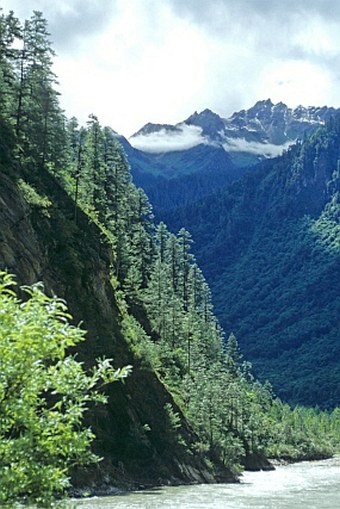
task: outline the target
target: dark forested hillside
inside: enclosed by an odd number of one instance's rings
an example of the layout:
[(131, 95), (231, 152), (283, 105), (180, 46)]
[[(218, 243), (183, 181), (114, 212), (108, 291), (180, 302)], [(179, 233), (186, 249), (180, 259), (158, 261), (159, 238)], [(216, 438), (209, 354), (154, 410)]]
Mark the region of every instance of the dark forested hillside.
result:
[(163, 217), (174, 230), (184, 224), (191, 231), (194, 241), (194, 252), (212, 288), (215, 309), (226, 331), (234, 331), (259, 376), (272, 382), (277, 393), (287, 401), (331, 407), (339, 403), (340, 369), (339, 319), (340, 315), (340, 252), (339, 199), (340, 121), (337, 117), (303, 143), (293, 147), (281, 157), (264, 163), (254, 172), (220, 193)]
[(132, 147), (126, 139), (118, 136), (119, 140), (124, 148), (128, 158), (134, 183), (145, 191), (154, 209), (156, 216), (161, 215), (163, 209), (169, 210), (194, 201), (201, 197), (207, 196), (216, 190), (229, 184), (243, 175), (247, 169), (237, 167), (233, 164), (229, 155), (222, 147), (211, 146), (202, 144), (186, 150), (161, 153), (146, 153)]

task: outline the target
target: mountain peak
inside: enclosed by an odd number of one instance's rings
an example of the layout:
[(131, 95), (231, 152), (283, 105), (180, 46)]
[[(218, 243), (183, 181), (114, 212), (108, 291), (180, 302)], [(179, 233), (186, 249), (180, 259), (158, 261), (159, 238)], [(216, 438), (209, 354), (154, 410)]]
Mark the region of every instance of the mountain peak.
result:
[(202, 134), (214, 138), (221, 131), (224, 129), (224, 123), (222, 119), (219, 115), (215, 113), (208, 108), (199, 113), (196, 111), (189, 117), (183, 122), (188, 125), (193, 125), (202, 128)]
[(253, 107), (253, 108), (266, 107), (273, 107), (274, 105), (274, 104), (269, 97), (268, 99), (264, 100), (261, 100), (257, 101)]
[(179, 128), (176, 126), (169, 124), (164, 124), (152, 123), (150, 122), (146, 124), (139, 130), (130, 137), (136, 137), (142, 135), (146, 135), (157, 132), (164, 131), (178, 132)]
[(210, 109), (208, 108), (207, 108), (198, 113), (197, 110), (184, 122), (188, 122), (191, 119), (193, 119), (205, 117), (216, 117), (220, 118), (217, 114)]

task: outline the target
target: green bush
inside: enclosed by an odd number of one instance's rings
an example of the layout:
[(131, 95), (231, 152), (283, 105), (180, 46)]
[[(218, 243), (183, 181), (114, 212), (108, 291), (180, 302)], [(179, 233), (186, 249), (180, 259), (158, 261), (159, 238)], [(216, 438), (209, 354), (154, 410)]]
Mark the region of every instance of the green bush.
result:
[(91, 430), (83, 426), (82, 421), (89, 402), (105, 403), (106, 399), (97, 386), (123, 378), (128, 374), (129, 367), (114, 371), (108, 360), (103, 360), (89, 373), (85, 372), (81, 363), (67, 353), (67, 349), (84, 340), (85, 331), (69, 324), (70, 316), (63, 301), (57, 298), (49, 298), (43, 292), (40, 284), (22, 288), (28, 297), (25, 301), (20, 300), (12, 289), (15, 284), (12, 275), (0, 273), (0, 507), (13, 507), (17, 503), (32, 503), (42, 507), (51, 507), (56, 496), (65, 492), (69, 485), (68, 471), (72, 466), (92, 463), (99, 459), (91, 452), (90, 446), (94, 436)]

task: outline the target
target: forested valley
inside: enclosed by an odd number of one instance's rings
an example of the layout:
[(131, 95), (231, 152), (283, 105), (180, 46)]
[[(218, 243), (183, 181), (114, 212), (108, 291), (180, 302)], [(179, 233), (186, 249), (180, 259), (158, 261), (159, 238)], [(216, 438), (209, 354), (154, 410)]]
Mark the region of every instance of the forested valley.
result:
[[(214, 313), (210, 289), (192, 251), (192, 238), (188, 229), (179, 226), (178, 233), (171, 233), (164, 222), (155, 223), (148, 197), (132, 181), (128, 161), (112, 129), (101, 125), (99, 119), (91, 113), (85, 126), (80, 126), (75, 118), (67, 119), (60, 107), (52, 64), (54, 55), (43, 13), (36, 12), (23, 24), (12, 13), (0, 15), (0, 269), (0, 506), (13, 507), (18, 502), (48, 507), (72, 487), (86, 487), (90, 494), (111, 486), (140, 487), (168, 483), (235, 481), (243, 468), (270, 468), (268, 458), (295, 460), (330, 457), (339, 447), (339, 408), (322, 411), (318, 408), (291, 406), (276, 397), (269, 382), (260, 383), (252, 374), (252, 367), (243, 356), (233, 330), (222, 329)], [(225, 305), (234, 306), (235, 294), (224, 292)]]
[(234, 331), (246, 356), (253, 364), (255, 372), (262, 380), (269, 379), (280, 397), (291, 404), (318, 405), (325, 409), (339, 405), (340, 359), (339, 341), (340, 249), (339, 204), (340, 118), (335, 116), (303, 142), (299, 142), (278, 158), (263, 162), (238, 181), (206, 198), (161, 214), (174, 232), (179, 225), (189, 228), (195, 240), (194, 252), (211, 288), (216, 313), (224, 329)]

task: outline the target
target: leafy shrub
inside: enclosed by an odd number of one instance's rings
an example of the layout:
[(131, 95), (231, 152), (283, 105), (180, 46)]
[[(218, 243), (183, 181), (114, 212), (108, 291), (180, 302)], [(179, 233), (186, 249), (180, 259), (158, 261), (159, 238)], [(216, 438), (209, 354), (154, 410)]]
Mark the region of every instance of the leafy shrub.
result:
[(84, 340), (85, 332), (69, 323), (70, 318), (64, 302), (56, 297), (50, 298), (45, 295), (40, 284), (22, 288), (28, 297), (26, 301), (19, 300), (12, 288), (15, 284), (11, 275), (0, 272), (0, 507), (12, 507), (19, 501), (23, 503), (34, 503), (38, 506), (50, 507), (56, 495), (62, 494), (69, 486), (68, 472), (72, 466), (87, 464), (99, 460), (89, 449), (94, 436), (91, 430), (83, 426), (82, 421), (89, 402), (105, 403), (106, 399), (97, 384), (105, 384), (126, 377), (130, 367), (114, 370), (108, 360), (99, 361), (97, 366), (86, 374), (81, 363), (67, 353), (67, 349)]

